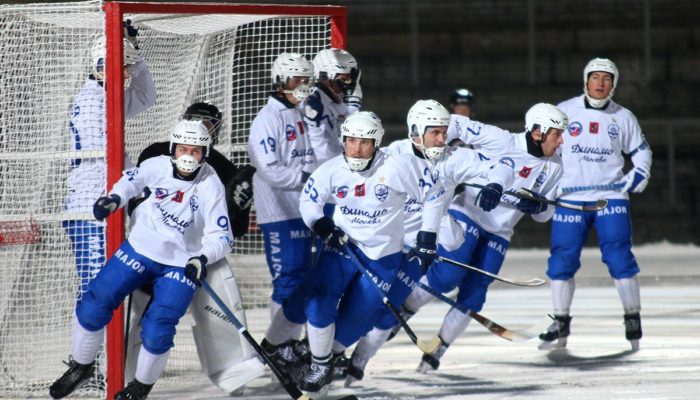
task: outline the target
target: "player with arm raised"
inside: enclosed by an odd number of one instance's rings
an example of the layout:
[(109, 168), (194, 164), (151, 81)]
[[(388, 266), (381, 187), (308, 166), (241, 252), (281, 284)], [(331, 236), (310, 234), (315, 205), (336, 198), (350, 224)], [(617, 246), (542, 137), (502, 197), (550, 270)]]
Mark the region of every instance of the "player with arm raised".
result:
[[(393, 156), (408, 154), (417, 160), (422, 169), (423, 174), (414, 184), (425, 190), (436, 184), (442, 185), (447, 194), (451, 195), (459, 183), (482, 177), (501, 188), (509, 186), (513, 180), (513, 170), (506, 165), (482, 160), (476, 152), (469, 149), (446, 146), (447, 130), (450, 123), (450, 113), (436, 100), (419, 100), (410, 109), (407, 116), (408, 138), (391, 143), (384, 151)], [(366, 364), (375, 354), (393, 330), (375, 328), (360, 340), (353, 353), (347, 375), (346, 386), (363, 377)], [(404, 250), (412, 248), (416, 245), (416, 235), (420, 228), (422, 211), (425, 198), (411, 198), (405, 204), (404, 209), (405, 219)], [(416, 262), (409, 262), (404, 265), (391, 289), (401, 305), (424, 272)], [(451, 251), (457, 249), (465, 239), (461, 228), (451, 216), (445, 215), (442, 219), (438, 239), (439, 246)], [(501, 198), (499, 191), (491, 192), (491, 185), (480, 199), (482, 206), (490, 211)], [(401, 156), (399, 160), (407, 160)]]
[[(211, 381), (227, 393), (240, 393), (247, 382), (263, 374), (264, 368), (247, 342), (231, 324), (227, 323), (208, 311), (215, 304), (204, 291), (197, 291), (190, 307), (196, 324), (192, 331), (202, 367)], [(252, 166), (237, 167), (222, 154), (212, 147), (207, 162), (214, 170), (225, 186), (228, 215), (234, 238), (239, 238), (247, 233), (253, 196), (252, 178), (255, 170)], [(131, 302), (133, 313), (129, 335), (126, 368), (126, 381), (132, 380), (136, 371), (138, 351), (141, 345), (140, 334), (140, 320), (147, 307), (152, 291), (150, 286), (134, 292)], [(246, 319), (240, 292), (228, 261), (225, 257), (215, 263), (211, 263), (208, 267), (209, 282), (218, 293), (225, 293), (234, 306), (236, 317), (245, 325)], [(208, 129), (212, 140), (212, 146), (217, 144), (222, 122), (222, 112), (213, 104), (206, 102), (195, 102), (188, 107), (182, 117), (183, 120), (202, 121)], [(139, 155), (137, 166), (141, 165), (147, 159), (169, 154), (170, 143), (165, 141), (151, 144)], [(142, 198), (129, 207), (133, 210), (146, 198)], [(146, 193), (152, 196), (153, 188), (147, 188)]]
[[(537, 197), (554, 200), (563, 165), (555, 152), (562, 142), (562, 134), (567, 125), (567, 116), (552, 104), (540, 103), (531, 107), (525, 115), (525, 133), (514, 134), (493, 126), (481, 124), (465, 117), (453, 115), (447, 137), (456, 138), (473, 145), (483, 159), (496, 160), (510, 166), (515, 172), (515, 179), (511, 187), (515, 190), (526, 188), (533, 190)], [(485, 212), (475, 204), (481, 192), (477, 188), (467, 187), (465, 191), (454, 198), (448, 212), (461, 226), (465, 241), (458, 249), (451, 251), (445, 248), (439, 248), (438, 255), (466, 263), (497, 275), (503, 263), (515, 225), (526, 214), (530, 214), (535, 221), (546, 222), (555, 211), (545, 203), (531, 200), (517, 200), (504, 195), (500, 201), (510, 203), (512, 207), (499, 207), (490, 212)], [(439, 261), (420, 282), (444, 294), (459, 287), (457, 302), (465, 308), (478, 312), (482, 309), (492, 278)], [(450, 345), (467, 327), (472, 318), (453, 307), (445, 317), (439, 333), (442, 344), (436, 353), (424, 355), (418, 369), (419, 373), (438, 369), (440, 359)], [(404, 304), (406, 313), (412, 314), (432, 299), (432, 295), (420, 288), (415, 289)], [(477, 178), (476, 183), (488, 186), (486, 181)]]
[(306, 317), (304, 311), (305, 288), (302, 284), (306, 279), (311, 267), (311, 233), (302, 220), (299, 208), (299, 197), (304, 183), (315, 167), (315, 158), (299, 105), (310, 94), (313, 77), (313, 66), (304, 56), (294, 53), (281, 53), (274, 62), (271, 71), (274, 91), (251, 125), (248, 147), (251, 164), (258, 170), (254, 176), (256, 219), (264, 237), (266, 258), (271, 275), (273, 289), (270, 310), (271, 323), (261, 344), (270, 357), (277, 362), (280, 368), (289, 371), (296, 381), (303, 375), (303, 362), (293, 350), (298, 343)]
[[(552, 293), (555, 321), (541, 336), (540, 348), (565, 347), (570, 330), (570, 310), (575, 288), (574, 276), (580, 267), (580, 253), (591, 228), (595, 228), (603, 260), (607, 265), (616, 287), (623, 306), (626, 337), (633, 349), (637, 349), (642, 335), (640, 314), (641, 306), (637, 262), (631, 250), (632, 244), (631, 211), (628, 193), (641, 193), (647, 185), (651, 173), (652, 152), (633, 113), (612, 100), (620, 76), (616, 65), (609, 59), (595, 58), (586, 65), (583, 72), (584, 94), (560, 103), (559, 107), (567, 113), (570, 121), (561, 154), (565, 169), (561, 184), (562, 199), (575, 204), (584, 204), (601, 198), (609, 200), (606, 208), (597, 212), (568, 210), (558, 206), (553, 219), (551, 235), (551, 251), (547, 274), (552, 281)], [(634, 166), (627, 174), (623, 174), (624, 161), (623, 154), (629, 154)], [(592, 186), (608, 186), (621, 183), (622, 189), (605, 189), (575, 190)]]
[(72, 359), (68, 369), (49, 389), (52, 398), (64, 398), (87, 380), (93, 373), (96, 355), (103, 338), (104, 328), (112, 318), (113, 313), (131, 291), (150, 283), (154, 286), (153, 300), (142, 320), (142, 344), (134, 381), (115, 396), (116, 400), (144, 400), (164, 370), (179, 319), (184, 315), (195, 293), (199, 280), (205, 278), (207, 262), (216, 262), (231, 251), (233, 242), (227, 215), (223, 185), (206, 161), (210, 145), (209, 131), (201, 121), (180, 121), (171, 134), (171, 157), (162, 156), (146, 160), (141, 166), (126, 170), (123, 177), (114, 185), (108, 196), (99, 198), (92, 207), (96, 220), (102, 220), (130, 199), (142, 193), (145, 187), (154, 188), (153, 194), (143, 204), (126, 240), (89, 284), (86, 292), (76, 305), (77, 322), (74, 326), (72, 337)]
[[(416, 184), (423, 172), (418, 163), (399, 162), (378, 149), (384, 130), (378, 117), (372, 112), (360, 111), (347, 118), (341, 128), (344, 153), (328, 161), (311, 175), (302, 193), (300, 207), (305, 223), (325, 241), (311, 284), (311, 293), (306, 306), (308, 319), (307, 330), (312, 358), (311, 370), (300, 386), (310, 393), (321, 393), (328, 389), (333, 372), (332, 350), (341, 351), (354, 343), (373, 326), (392, 327), (396, 319), (385, 307), (375, 285), (386, 294), (394, 281), (397, 271), (406, 260), (402, 253), (404, 222), (403, 206), (409, 196), (419, 198), (423, 196)], [(438, 184), (428, 194), (415, 251), (428, 264), (435, 256), (437, 229), (443, 212), (444, 192)], [(345, 251), (352, 251), (377, 282), (368, 279)], [(332, 218), (323, 215), (323, 205), (332, 197), (337, 205)], [(336, 330), (336, 323), (347, 328)]]
[[(89, 282), (103, 265), (105, 260), (104, 239), (104, 226), (103, 222), (74, 218), (76, 214), (91, 214), (93, 204), (97, 198), (104, 195), (106, 176), (106, 166), (104, 156), (88, 155), (74, 159), (67, 184), (68, 193), (64, 203), (64, 211), (66, 215), (63, 225), (72, 243), (80, 285), (79, 293), (84, 292)], [(99, 37), (94, 42), (91, 51), (91, 72), (81, 90), (73, 99), (69, 124), (72, 149), (79, 152), (104, 151), (106, 139), (105, 98), (104, 80), (105, 76), (105, 37)], [(127, 20), (125, 26), (125, 35), (129, 40), (123, 38), (124, 75), (128, 83), (124, 90), (124, 110), (126, 118), (132, 118), (155, 104), (156, 92), (152, 77), (145, 61), (138, 52), (137, 31)]]
[(319, 165), (343, 152), (342, 144), (340, 140), (340, 126), (347, 117), (360, 109), (362, 100), (362, 92), (360, 83), (361, 73), (354, 57), (348, 52), (341, 49), (332, 48), (319, 51), (313, 59), (314, 72), (316, 79), (316, 84), (312, 93), (305, 101), (303, 105), (305, 119), (309, 130), (309, 135)]

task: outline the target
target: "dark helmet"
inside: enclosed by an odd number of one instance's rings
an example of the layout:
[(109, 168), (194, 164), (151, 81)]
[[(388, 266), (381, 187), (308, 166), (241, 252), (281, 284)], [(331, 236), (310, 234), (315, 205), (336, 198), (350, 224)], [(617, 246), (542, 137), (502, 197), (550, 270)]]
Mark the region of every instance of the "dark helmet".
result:
[(465, 88), (460, 88), (455, 90), (450, 97), (450, 105), (453, 106), (459, 104), (468, 104), (471, 108), (474, 104), (474, 96), (472, 92)]
[(219, 108), (212, 104), (207, 102), (195, 102), (187, 108), (182, 118), (188, 120), (202, 120), (211, 122), (211, 127), (209, 130), (212, 140), (212, 144), (216, 144), (218, 141), (218, 137), (222, 122), (222, 113)]

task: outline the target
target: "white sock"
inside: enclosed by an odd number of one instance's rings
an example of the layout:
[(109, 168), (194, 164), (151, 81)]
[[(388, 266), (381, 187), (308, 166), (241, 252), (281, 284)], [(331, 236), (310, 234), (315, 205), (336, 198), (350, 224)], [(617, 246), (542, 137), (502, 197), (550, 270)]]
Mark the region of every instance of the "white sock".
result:
[(347, 347), (341, 343), (335, 340), (333, 341), (332, 350), (334, 354), (340, 353), (345, 351)]
[(463, 333), (471, 321), (471, 317), (466, 315), (457, 309), (453, 307), (446, 315), (440, 328), (439, 335), (446, 344), (450, 344)]
[(330, 354), (332, 349), (335, 330), (335, 324), (333, 323), (323, 328), (318, 328), (308, 323), (307, 326), (307, 335), (308, 333), (310, 351), (314, 357), (321, 358), (325, 357)]
[(625, 314), (635, 314), (639, 313), (641, 309), (640, 290), (638, 275), (636, 275), (630, 278), (620, 279), (615, 279), (614, 282), (621, 300)]
[(274, 301), (271, 301), (269, 305), (269, 320), (272, 321), (274, 320), (275, 316), (280, 309), (281, 309), (282, 305)]
[(101, 347), (104, 335), (104, 328), (94, 332), (86, 329), (78, 322), (76, 317), (72, 332), (72, 357), (77, 363), (86, 365), (91, 363), (95, 360), (97, 353)]
[(356, 354), (361, 357), (368, 359), (376, 355), (379, 349), (386, 341), (391, 332), (391, 329), (383, 330), (375, 327), (363, 337), (359, 341), (355, 349), (353, 354)]
[(154, 384), (161, 376), (166, 366), (170, 350), (162, 354), (156, 355), (148, 351), (142, 345), (139, 355), (135, 378), (140, 382), (146, 384)]
[(288, 320), (285, 315), (281, 307), (280, 307), (272, 319), (265, 336), (268, 342), (274, 345), (278, 345), (289, 340), (299, 340), (303, 328), (303, 324), (299, 324)]
[[(433, 295), (418, 286), (416, 286), (411, 293), (404, 303), (404, 307), (414, 313), (418, 311), (422, 307), (433, 299)], [(428, 281), (426, 276), (422, 276), (420, 280), (421, 283), (427, 286), (428, 285)]]
[(555, 316), (567, 316), (569, 315), (575, 289), (575, 282), (574, 278), (566, 280), (552, 280), (551, 283), (552, 298), (554, 311)]

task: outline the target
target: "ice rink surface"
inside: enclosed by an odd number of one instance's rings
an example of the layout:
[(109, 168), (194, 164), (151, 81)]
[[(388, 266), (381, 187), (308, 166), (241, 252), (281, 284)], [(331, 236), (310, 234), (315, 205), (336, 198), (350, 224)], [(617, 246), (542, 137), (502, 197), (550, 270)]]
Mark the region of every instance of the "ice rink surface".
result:
[[(368, 365), (364, 379), (349, 388), (344, 388), (341, 381), (334, 381), (330, 395), (356, 394), (360, 399), (547, 399), (555, 400), (648, 399), (700, 399), (700, 247), (661, 243), (634, 248), (641, 269), (642, 323), (644, 335), (638, 352), (633, 352), (625, 339), (621, 305), (614, 286), (596, 248), (585, 249), (571, 313), (573, 319), (567, 349), (549, 352), (537, 349), (538, 339), (515, 343), (495, 336), (474, 321), (448, 350), (438, 371), (428, 375), (415, 373), (421, 354), (403, 333), (385, 345)], [(482, 314), (511, 329), (540, 331), (548, 325), (546, 314), (552, 312), (549, 285), (533, 288), (519, 288), (496, 282), (491, 287)], [(517, 278), (545, 277), (547, 250), (515, 250), (508, 253), (501, 275)], [(435, 335), (449, 306), (434, 300), (409, 321), (419, 337), (427, 340)], [(232, 399), (203, 379), (200, 387), (187, 393), (156, 385), (149, 399)], [(286, 393), (270, 384), (271, 378), (267, 376), (251, 382), (240, 399), (289, 399)]]

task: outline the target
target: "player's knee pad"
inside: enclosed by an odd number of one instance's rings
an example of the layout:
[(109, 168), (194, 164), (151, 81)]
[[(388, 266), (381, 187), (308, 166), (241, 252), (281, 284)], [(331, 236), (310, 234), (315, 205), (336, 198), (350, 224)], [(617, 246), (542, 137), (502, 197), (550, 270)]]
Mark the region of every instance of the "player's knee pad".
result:
[(579, 253), (576, 251), (570, 250), (568, 251), (553, 251), (548, 259), (548, 268), (546, 274), (552, 280), (567, 280), (572, 278), (580, 267)]
[(145, 319), (144, 322), (141, 337), (143, 341), (143, 347), (153, 354), (158, 355), (163, 354), (175, 345), (174, 344), (173, 340), (175, 333), (175, 326), (163, 324), (149, 323)]
[(457, 287), (459, 283), (463, 280), (466, 274), (466, 270), (460, 268), (443, 262), (441, 262), (429, 268), (427, 275), (429, 286), (442, 293), (446, 293)]
[(610, 275), (615, 279), (622, 279), (629, 278), (639, 273), (639, 268), (635, 258), (631, 251), (631, 241), (620, 241), (613, 243), (608, 243), (602, 246), (601, 245), (602, 258), (608, 267)]
[(324, 327), (329, 325), (335, 321), (338, 312), (337, 309), (338, 299), (332, 296), (326, 295), (322, 295), (320, 296), (314, 296), (308, 299), (305, 309), (308, 320), (311, 324), (317, 327)]
[(109, 304), (100, 298), (95, 296), (93, 291), (89, 290), (77, 304), (76, 309), (76, 316), (81, 325), (86, 329), (92, 331), (96, 331), (101, 329), (108, 324), (112, 317), (113, 311), (114, 308)]
[(470, 285), (466, 288), (461, 287), (457, 299), (457, 303), (472, 311), (479, 312), (481, 311), (485, 302), (488, 284), (482, 281), (480, 284)]
[(386, 330), (391, 329), (399, 324), (399, 323), (395, 316), (386, 307), (378, 312), (375, 322), (374, 327), (382, 330)]
[(306, 292), (295, 292), (282, 303), (282, 311), (285, 317), (290, 321), (295, 323), (302, 324), (307, 321), (305, 309), (305, 303), (307, 296)]

